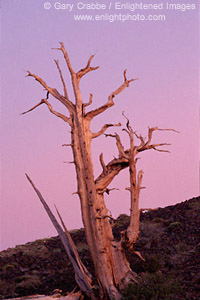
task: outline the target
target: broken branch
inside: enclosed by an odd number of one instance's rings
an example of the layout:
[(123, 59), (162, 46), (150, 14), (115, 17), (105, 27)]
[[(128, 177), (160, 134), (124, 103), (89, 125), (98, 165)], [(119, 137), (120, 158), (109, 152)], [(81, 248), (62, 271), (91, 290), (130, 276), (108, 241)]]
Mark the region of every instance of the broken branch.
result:
[(91, 71), (96, 70), (100, 67), (99, 66), (95, 67), (91, 67), (90, 64), (91, 66), (91, 62), (94, 57), (94, 55), (91, 55), (85, 68), (84, 68), (77, 72), (77, 74), (76, 74), (78, 82), (79, 82), (82, 77), (86, 74)]
[(109, 188), (111, 189), (107, 188), (105, 191), (109, 196), (110, 191), (116, 190), (120, 190), (117, 188)]
[(93, 94), (90, 93), (89, 100), (87, 103), (83, 103), (84, 108), (85, 107), (88, 106), (92, 104)]
[(27, 113), (32, 111), (39, 106), (44, 103), (48, 106), (50, 112), (63, 120), (69, 124), (72, 125), (71, 118), (67, 117), (64, 115), (60, 113), (53, 110), (51, 104), (46, 100), (48, 99), (42, 99), (39, 103), (30, 109), (22, 113), (23, 115)]
[(126, 74), (127, 70), (128, 69), (125, 69), (123, 74), (124, 76), (124, 82), (128, 83), (127, 84), (128, 87), (129, 85), (129, 83), (133, 81), (137, 80), (140, 78), (130, 79), (132, 80), (127, 80)]
[(130, 122), (129, 119), (127, 117), (124, 112), (123, 110), (122, 114), (123, 116), (127, 121), (126, 126), (128, 130), (128, 133), (127, 130), (124, 129), (124, 132), (125, 130), (128, 134), (132, 129), (130, 125), (129, 126)]
[(69, 99), (66, 86), (62, 73), (61, 69), (59, 65), (59, 61), (58, 60), (54, 60), (55, 62), (60, 75), (61, 80), (63, 85), (65, 98), (69, 100)]
[(56, 206), (55, 207), (55, 208), (57, 212), (58, 216), (60, 220), (66, 235), (70, 243), (70, 245), (76, 257), (78, 264), (81, 270), (83, 267), (84, 272), (86, 273), (90, 280), (90, 283), (92, 283), (92, 276), (85, 266), (82, 262), (79, 256), (78, 252), (74, 243), (69, 232), (66, 227), (61, 215)]
[(119, 153), (119, 158), (122, 157), (129, 159), (128, 158), (128, 157), (125, 153), (124, 148), (121, 142), (120, 136), (116, 133), (115, 132), (116, 143)]
[(92, 134), (92, 138), (94, 138), (98, 137), (103, 134), (106, 130), (107, 128), (115, 126), (119, 126), (117, 127), (121, 126), (121, 123), (116, 123), (118, 124), (105, 124), (101, 129), (101, 130), (96, 133), (94, 133)]
[(54, 88), (50, 88), (43, 79), (38, 76), (34, 74), (29, 71), (27, 71), (27, 77), (30, 77), (28, 76), (35, 78), (35, 80), (39, 82), (45, 89), (46, 90), (54, 97), (58, 100), (66, 107), (67, 107), (70, 112), (73, 112), (74, 110), (74, 106), (72, 102), (68, 99), (67, 99), (63, 96)]
[(74, 75), (75, 73), (73, 69), (70, 61), (69, 56), (66, 50), (65, 51), (64, 43), (62, 42), (60, 42), (61, 47), (59, 48), (51, 48), (53, 49), (62, 51), (63, 54), (68, 67), (69, 71), (71, 75)]
[(145, 146), (150, 144), (152, 138), (153, 132), (157, 130), (158, 131), (173, 131), (177, 133), (180, 133), (174, 129), (163, 129), (156, 127), (151, 127), (153, 128), (149, 128), (148, 133), (148, 140), (146, 144), (145, 145)]
[(152, 139), (153, 133), (153, 132), (157, 130), (158, 131), (173, 131), (177, 133), (180, 133), (177, 130), (173, 129), (161, 129), (157, 127), (153, 127), (148, 129), (148, 139), (146, 143), (145, 143), (144, 139), (140, 134), (139, 139), (141, 140), (141, 144), (140, 145), (136, 147), (137, 152), (141, 152), (145, 150), (152, 149), (153, 149), (159, 152), (168, 152), (170, 151), (166, 150), (157, 149), (157, 147), (163, 146), (167, 146), (171, 145), (169, 143), (151, 144), (150, 144)]
[(91, 276), (92, 275), (88, 276), (89, 272), (85, 272), (86, 268), (85, 265), (83, 269), (83, 265), (78, 255), (77, 251), (74, 251), (75, 247), (71, 238), (71, 236), (69, 239), (69, 232), (65, 234), (56, 219), (39, 190), (36, 187), (28, 175), (26, 173), (26, 176), (40, 200), (46, 211), (49, 217), (57, 231), (63, 244), (71, 262), (73, 265), (75, 273), (75, 277), (78, 285), (79, 285), (80, 289), (93, 299), (95, 299), (92, 289), (91, 282)]
[(62, 144), (62, 147), (66, 146), (66, 147), (70, 146), (71, 147), (74, 145), (70, 144)]
[(114, 158), (113, 160), (108, 163), (105, 167), (105, 173), (104, 171), (96, 178), (95, 183), (96, 190), (101, 193), (105, 191), (106, 191), (107, 186), (111, 183), (113, 179), (118, 173), (129, 165), (128, 160), (125, 158)]
[(141, 260), (145, 261), (145, 260), (139, 251), (133, 251), (131, 252), (138, 256)]
[(156, 149), (158, 148), (153, 147), (153, 144), (151, 148), (148, 149), (152, 149), (156, 151), (161, 152), (170, 153), (170, 151), (168, 150)]
[(103, 170), (103, 173), (105, 173), (107, 169), (106, 170), (106, 166), (103, 159), (103, 153), (101, 153), (99, 157), (100, 162)]

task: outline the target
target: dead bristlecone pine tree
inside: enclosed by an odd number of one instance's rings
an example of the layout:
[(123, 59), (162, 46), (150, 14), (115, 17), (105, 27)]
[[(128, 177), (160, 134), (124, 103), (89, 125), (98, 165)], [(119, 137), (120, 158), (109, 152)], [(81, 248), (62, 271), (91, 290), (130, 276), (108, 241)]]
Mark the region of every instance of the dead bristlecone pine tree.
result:
[[(152, 136), (154, 131), (161, 130), (175, 130), (171, 129), (162, 129), (155, 127), (148, 129), (148, 136), (146, 140), (140, 135), (137, 135), (132, 128), (127, 117), (123, 114), (126, 124), (124, 130), (129, 138), (130, 144), (129, 148), (125, 150), (122, 144), (120, 137), (117, 133), (105, 135), (115, 139), (118, 152), (118, 157), (113, 159), (106, 164), (103, 159), (103, 153), (100, 154), (99, 159), (102, 168), (102, 172), (96, 179), (94, 176), (91, 152), (91, 143), (93, 139), (103, 135), (108, 128), (114, 126), (121, 126), (121, 124), (104, 124), (98, 132), (91, 132), (90, 125), (94, 118), (114, 105), (114, 98), (131, 85), (136, 79), (127, 79), (126, 70), (123, 73), (123, 81), (108, 97), (107, 103), (95, 109), (88, 110), (93, 100), (93, 94), (89, 95), (88, 103), (84, 103), (82, 97), (80, 89), (80, 80), (88, 73), (99, 68), (91, 66), (93, 55), (89, 58), (86, 67), (77, 72), (75, 72), (63, 43), (60, 43), (60, 47), (55, 49), (59, 50), (63, 54), (66, 65), (71, 77), (71, 83), (73, 88), (74, 100), (69, 98), (67, 88), (61, 68), (57, 59), (55, 62), (63, 87), (64, 91), (62, 95), (57, 89), (51, 87), (39, 76), (28, 71), (27, 76), (32, 77), (41, 84), (46, 91), (46, 97), (33, 107), (24, 113), (28, 113), (43, 104), (45, 104), (51, 113), (63, 120), (70, 127), (71, 133), (71, 143), (64, 146), (71, 146), (73, 154), (73, 160), (76, 172), (77, 180), (77, 193), (80, 199), (82, 219), (84, 225), (87, 242), (95, 270), (95, 279), (94, 279), (81, 260), (69, 233), (58, 211), (60, 223), (57, 221), (40, 192), (26, 173), (26, 175), (33, 188), (38, 196), (55, 227), (62, 241), (74, 269), (76, 282), (80, 289), (80, 295), (86, 295), (91, 299), (122, 299), (122, 290), (128, 286), (131, 282), (137, 282), (136, 275), (130, 266), (125, 254), (125, 250), (137, 254), (143, 259), (139, 252), (134, 251), (134, 245), (138, 237), (139, 231), (139, 219), (140, 215), (139, 202), (139, 197), (143, 175), (143, 170), (136, 172), (137, 154), (146, 150), (153, 149), (162, 152), (169, 152), (159, 147), (169, 145), (165, 143), (157, 144), (152, 144)], [(108, 193), (113, 189), (109, 189), (110, 184), (116, 175), (126, 167), (129, 171), (129, 175), (130, 183), (127, 189), (130, 193), (130, 223), (127, 229), (121, 233), (121, 241), (115, 241), (112, 230), (112, 215), (109, 213), (104, 200), (104, 192)], [(55, 111), (49, 101), (49, 96), (53, 97), (61, 103), (67, 109), (68, 115)], [(136, 146), (135, 138), (138, 142)]]

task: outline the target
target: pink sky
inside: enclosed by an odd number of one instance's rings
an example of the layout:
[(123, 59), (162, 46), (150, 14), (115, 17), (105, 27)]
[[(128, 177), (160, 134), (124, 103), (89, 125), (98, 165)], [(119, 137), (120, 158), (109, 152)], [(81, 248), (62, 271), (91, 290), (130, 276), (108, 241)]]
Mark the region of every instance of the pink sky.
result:
[[(71, 194), (77, 190), (73, 165), (62, 162), (72, 160), (71, 150), (60, 145), (70, 142), (70, 128), (61, 120), (50, 114), (45, 106), (23, 116), (19, 114), (30, 108), (47, 95), (42, 87), (31, 78), (25, 78), (25, 69), (40, 75), (49, 85), (62, 91), (62, 87), (54, 61), (55, 58), (59, 60), (73, 99), (68, 72), (60, 52), (50, 49), (59, 46), (59, 41), (63, 41), (70, 55), (72, 64), (76, 70), (84, 67), (90, 55), (95, 54), (93, 65), (99, 65), (100, 69), (89, 74), (82, 80), (81, 86), (83, 97), (87, 101), (90, 92), (94, 95), (93, 108), (106, 102), (107, 96), (121, 84), (123, 79), (123, 71), (126, 67), (129, 78), (140, 78), (115, 99), (116, 105), (105, 113), (96, 118), (92, 125), (94, 130), (98, 130), (105, 122), (121, 123), (125, 124), (122, 111), (126, 113), (134, 129), (146, 136), (148, 127), (173, 128), (181, 132), (179, 134), (168, 132), (156, 132), (154, 141), (171, 143), (170, 154), (152, 151), (144, 152), (137, 167), (144, 170), (144, 186), (147, 188), (141, 191), (140, 207), (162, 207), (180, 202), (199, 195), (199, 30), (199, 10), (198, 1), (179, 1), (179, 3), (194, 3), (197, 9), (184, 11), (179, 10), (139, 11), (140, 14), (165, 14), (165, 21), (93, 22), (74, 22), (73, 15), (78, 11), (69, 12), (65, 10), (44, 9), (44, 1), (26, 0), (1, 0), (1, 23), (2, 27), (1, 46), (1, 69), (2, 95), (1, 132), (2, 140), (1, 167), (1, 250), (36, 239), (52, 236), (56, 234), (38, 199), (25, 177), (25, 173), (28, 173), (54, 211), (54, 202), (62, 214), (66, 225), (70, 229), (82, 227), (78, 196)], [(107, 204), (115, 218), (121, 213), (129, 213), (129, 194), (125, 189), (128, 185), (128, 170), (124, 170), (110, 186), (119, 187), (121, 191), (114, 191), (106, 198)], [(106, 162), (110, 161), (117, 153), (114, 140), (102, 136), (93, 142), (93, 155), (95, 162), (95, 171), (96, 177), (101, 171), (97, 157), (102, 151)], [(119, 131), (122, 135), (123, 142), (127, 145), (126, 135), (119, 129), (109, 129), (109, 132)], [(65, 113), (55, 100), (50, 98), (53, 107)], [(138, 12), (122, 11), (123, 14), (137, 14)], [(61, 1), (76, 5), (79, 1)], [(79, 11), (79, 13), (91, 14), (91, 11)], [(151, 4), (163, 2), (152, 0)], [(98, 3), (111, 3), (105, 0)], [(56, 1), (48, 0), (53, 5)], [(139, 3), (150, 3), (146, 0)], [(172, 4), (178, 1), (167, 1)], [(93, 11), (93, 16), (99, 12)], [(113, 9), (109, 13), (116, 13)]]

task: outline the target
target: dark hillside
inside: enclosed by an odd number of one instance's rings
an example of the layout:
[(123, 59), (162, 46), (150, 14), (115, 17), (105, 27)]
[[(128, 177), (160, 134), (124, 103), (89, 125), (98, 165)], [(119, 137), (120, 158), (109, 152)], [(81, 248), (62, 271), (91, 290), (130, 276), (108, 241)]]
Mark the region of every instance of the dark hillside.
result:
[[(200, 196), (179, 204), (141, 214), (140, 235), (136, 245), (135, 250), (139, 251), (145, 259), (144, 262), (136, 256), (128, 254), (132, 267), (138, 275), (139, 284), (131, 286), (125, 292), (125, 299), (135, 299), (146, 300), (167, 299), (171, 300), (200, 299)], [(74, 278), (73, 269), (58, 237), (54, 237), (50, 239), (44, 239), (18, 246), (15, 248), (0, 252), (0, 299), (15, 297), (34, 294), (51, 294), (55, 288), (59, 288), (65, 293), (72, 290), (76, 285)], [(84, 263), (92, 272), (93, 269), (84, 235), (84, 229), (72, 231), (72, 237), (76, 244), (81, 257)], [(120, 215), (116, 221), (113, 227), (115, 235), (120, 238), (120, 233), (128, 224), (129, 217), (125, 215)]]

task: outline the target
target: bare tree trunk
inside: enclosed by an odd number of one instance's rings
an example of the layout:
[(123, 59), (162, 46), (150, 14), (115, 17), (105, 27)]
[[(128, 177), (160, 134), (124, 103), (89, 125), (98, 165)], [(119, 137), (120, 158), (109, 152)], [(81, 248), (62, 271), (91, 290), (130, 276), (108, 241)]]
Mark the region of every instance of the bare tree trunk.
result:
[[(100, 288), (102, 289), (101, 294), (105, 294), (109, 296), (110, 299), (121, 299), (121, 295), (117, 288), (126, 274), (131, 271), (128, 263), (124, 254), (122, 256), (122, 251), (114, 241), (111, 226), (109, 222), (107, 209), (105, 205), (103, 194), (97, 194), (93, 172), (93, 167), (91, 159), (90, 141), (88, 137), (89, 129), (87, 126), (81, 126), (82, 121), (75, 125), (72, 134), (74, 160), (77, 174), (78, 192), (81, 202), (82, 217), (88, 243), (93, 262), (95, 267), (96, 275), (100, 284)], [(119, 261), (121, 266), (118, 269)], [(83, 132), (85, 128), (88, 132)]]
[[(93, 170), (93, 165), (91, 153), (91, 143), (93, 138), (97, 138), (105, 132), (108, 127), (115, 126), (121, 126), (121, 124), (105, 124), (98, 132), (94, 133), (90, 130), (90, 124), (94, 117), (95, 117), (114, 105), (113, 99), (126, 88), (136, 79), (127, 80), (125, 69), (124, 74), (124, 82), (113, 92), (109, 95), (106, 103), (99, 107), (86, 113), (85, 108), (91, 104), (94, 98), (90, 93), (89, 103), (83, 103), (79, 85), (81, 78), (89, 72), (98, 69), (98, 67), (91, 67), (92, 55), (89, 59), (86, 67), (77, 72), (73, 70), (68, 54), (65, 49), (63, 43), (60, 43), (61, 47), (57, 49), (63, 53), (71, 78), (74, 94), (75, 104), (69, 98), (65, 82), (58, 61), (55, 61), (63, 86), (64, 92), (64, 96), (55, 89), (50, 87), (38, 76), (29, 72), (27, 76), (35, 78), (47, 91), (47, 97), (43, 99), (36, 105), (24, 113), (30, 112), (42, 104), (46, 104), (50, 112), (57, 116), (70, 125), (71, 129), (71, 144), (76, 172), (77, 180), (77, 193), (80, 199), (82, 217), (87, 241), (95, 269), (96, 277), (98, 284), (99, 294), (98, 299), (106, 298), (118, 300), (122, 298), (121, 292), (130, 282), (136, 280), (136, 275), (131, 269), (125, 255), (125, 248), (132, 251), (139, 233), (139, 218), (140, 214), (139, 205), (139, 194), (141, 186), (143, 172), (139, 171), (138, 176), (136, 170), (137, 154), (145, 150), (152, 149), (163, 152), (167, 152), (156, 147), (168, 144), (151, 144), (152, 134), (154, 130), (163, 130), (156, 127), (149, 129), (147, 143), (142, 136), (137, 136), (130, 126), (127, 117), (127, 129), (124, 130), (129, 134), (130, 144), (130, 149), (125, 150), (118, 134), (111, 135), (107, 135), (115, 138), (119, 154), (118, 157), (113, 159), (106, 165), (103, 160), (103, 154), (100, 155), (100, 161), (103, 171), (95, 180)], [(112, 229), (109, 219), (111, 218), (106, 207), (104, 200), (104, 193), (109, 191), (108, 186), (116, 175), (122, 170), (129, 167), (130, 177), (130, 186), (131, 202), (130, 225), (122, 235), (120, 242), (114, 240)], [(68, 232), (65, 229), (69, 248), (67, 251), (75, 269), (75, 273), (78, 277), (77, 282), (82, 290), (92, 299), (96, 299), (92, 290), (90, 275), (81, 262), (75, 249)], [(69, 113), (69, 117), (58, 112), (54, 111), (51, 105), (48, 101), (49, 93), (66, 107)], [(65, 244), (66, 240), (63, 235), (64, 234), (49, 210), (39, 191), (33, 186)], [(140, 140), (139, 146), (135, 146), (134, 141), (134, 135)]]

